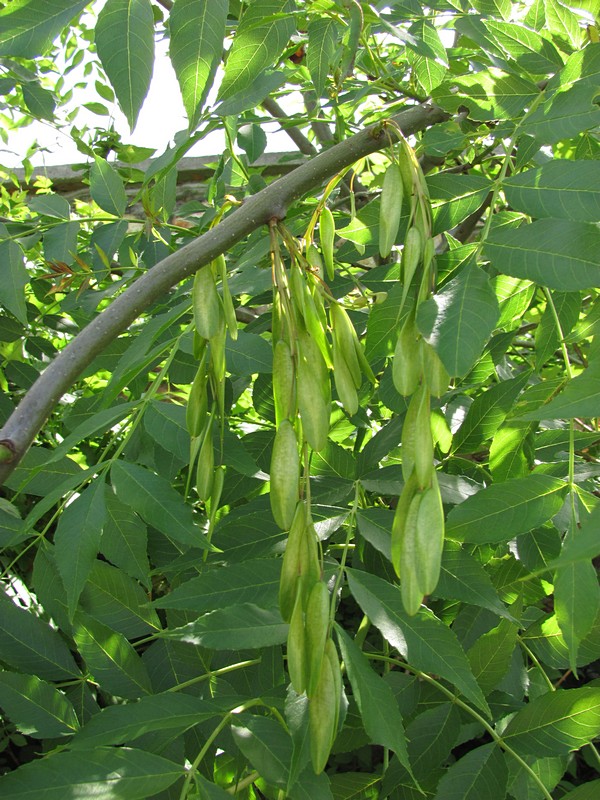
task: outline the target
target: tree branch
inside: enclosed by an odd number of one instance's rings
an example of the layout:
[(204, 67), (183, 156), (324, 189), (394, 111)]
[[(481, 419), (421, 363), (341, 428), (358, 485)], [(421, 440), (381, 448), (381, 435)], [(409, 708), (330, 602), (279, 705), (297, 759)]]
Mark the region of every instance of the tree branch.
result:
[[(178, 251), (168, 256), (139, 278), (104, 311), (80, 332), (59, 354), (33, 384), (0, 432), (0, 439), (6, 451), (14, 454), (7, 463), (0, 463), (0, 484), (8, 477), (20, 461), (63, 394), (72, 386), (84, 369), (150, 305), (183, 279), (187, 278), (272, 218), (282, 219), (292, 203), (362, 157), (386, 147), (395, 136), (393, 127), (384, 130), (383, 125), (376, 124), (323, 152), (246, 200), (218, 225)], [(448, 118), (447, 114), (433, 105), (420, 105), (403, 112), (393, 119), (405, 134), (409, 135)]]
[[(310, 141), (298, 128), (291, 126), (284, 126), (282, 123), (282, 129), (296, 145), (302, 154), (311, 156), (315, 156), (318, 152), (317, 148)], [(273, 117), (280, 120), (289, 120), (288, 115), (274, 99), (267, 97), (261, 104), (264, 109)]]

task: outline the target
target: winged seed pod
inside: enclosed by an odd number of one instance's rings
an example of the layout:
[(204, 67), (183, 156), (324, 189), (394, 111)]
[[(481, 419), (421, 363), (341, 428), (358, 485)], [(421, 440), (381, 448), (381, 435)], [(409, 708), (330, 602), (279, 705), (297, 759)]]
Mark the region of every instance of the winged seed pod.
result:
[(195, 276), (192, 293), (195, 328), (199, 335), (205, 339), (210, 339), (217, 334), (221, 325), (222, 315), (222, 305), (217, 289), (212, 264), (198, 270)]
[(439, 579), (444, 541), (444, 518), (443, 507), (436, 473), (434, 471), (431, 487), (423, 493), (417, 513), (414, 535), (415, 539), (414, 545), (416, 553), (417, 576), (418, 584), (424, 595), (427, 595), (434, 591)]
[(398, 578), (401, 574), (400, 567), (401, 561), (402, 545), (408, 512), (412, 501), (418, 489), (416, 478), (414, 471), (406, 481), (401, 492), (395, 512), (392, 524), (391, 539), (391, 561)]
[(336, 303), (332, 303), (330, 307), (330, 315), (332, 330), (333, 345), (337, 344), (338, 349), (352, 377), (355, 387), (359, 388), (362, 382), (361, 371), (356, 345), (360, 346), (356, 332), (347, 312), (344, 308)]
[(208, 410), (207, 377), (206, 368), (206, 353), (204, 353), (190, 390), (186, 408), (186, 424), (190, 437), (198, 437), (204, 428), (206, 421)]
[(421, 349), (421, 354), (423, 366), (423, 370), (425, 382), (431, 394), (435, 397), (441, 397), (448, 389), (450, 378), (448, 373), (435, 350), (432, 346), (423, 341)]
[(332, 213), (328, 207), (324, 206), (321, 211), (319, 219), (319, 233), (322, 253), (328, 279), (333, 280), (335, 272), (334, 269), (334, 251), (335, 229), (335, 222)]
[(379, 227), (379, 251), (382, 258), (386, 258), (390, 253), (397, 237), (401, 215), (404, 190), (402, 175), (399, 165), (393, 161), (388, 167), (384, 176), (381, 195)]
[(417, 491), (411, 501), (407, 511), (401, 538), (400, 559), (399, 567), (401, 594), (404, 607), (409, 616), (418, 613), (425, 594), (423, 587), (420, 581), (419, 562), (419, 554), (416, 540), (417, 518), (423, 495)]
[(282, 617), (285, 621), (290, 621), (297, 593), (298, 584), (302, 571), (305, 554), (305, 548), (304, 541), (308, 519), (306, 504), (301, 500), (297, 505), (288, 536), (286, 547), (282, 561), (279, 589), (279, 606)]
[(403, 249), (401, 262), (402, 278), (405, 288), (409, 287), (422, 254), (422, 237), (417, 227), (413, 226), (407, 232)]
[(309, 724), (311, 760), (315, 774), (320, 774), (326, 766), (331, 750), (336, 731), (336, 722), (339, 712), (339, 700), (336, 696), (337, 686), (332, 665), (329, 659), (324, 659), (324, 663), (314, 692), (309, 699)]
[(293, 688), (298, 694), (302, 694), (306, 688), (306, 650), (304, 616), (300, 587), (298, 587), (288, 631), (287, 644), (287, 666)]
[(331, 394), (331, 389), (329, 375), (325, 362), (317, 345), (307, 332), (298, 331), (298, 369), (296, 386), (298, 406), (302, 422), (304, 436), (313, 450), (318, 452), (326, 446), (329, 430)]
[(229, 287), (226, 263), (224, 255), (217, 256), (216, 262), (220, 273), (222, 284), (222, 300), (225, 319), (228, 330), (232, 340), (236, 341), (238, 336), (237, 320), (235, 308)]
[(339, 398), (346, 412), (351, 416), (357, 413), (359, 405), (356, 387), (351, 374), (340, 350), (334, 339), (333, 348), (333, 374), (336, 390)]
[(203, 501), (207, 501), (211, 495), (214, 478), (214, 451), (212, 435), (212, 417), (206, 426), (198, 459), (196, 478), (196, 487), (199, 498)]
[(307, 676), (307, 693), (309, 697), (315, 692), (320, 678), (329, 626), (329, 593), (325, 582), (320, 580), (312, 587), (306, 603), (306, 620), (305, 624), (306, 634)]
[(290, 530), (299, 498), (300, 465), (297, 440), (292, 423), (285, 418), (280, 424), (276, 432), (270, 464), (270, 500), (273, 516), (278, 526), (283, 530)]
[(288, 343), (280, 338), (275, 344), (273, 352), (273, 374), (272, 378), (274, 402), (277, 428), (284, 419), (293, 417), (295, 410), (295, 368), (292, 355)]
[(392, 377), (395, 388), (402, 396), (411, 396), (417, 388), (421, 379), (422, 369), (421, 347), (422, 339), (411, 314), (399, 332), (392, 363)]

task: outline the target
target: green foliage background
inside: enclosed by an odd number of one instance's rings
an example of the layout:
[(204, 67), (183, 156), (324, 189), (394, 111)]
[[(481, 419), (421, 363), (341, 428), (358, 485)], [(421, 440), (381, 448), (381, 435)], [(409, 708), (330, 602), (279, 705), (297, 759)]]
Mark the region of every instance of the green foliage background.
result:
[[(0, 9), (0, 86), (4, 127), (17, 129), (38, 118), (59, 127), (76, 141), (86, 166), (92, 200), (68, 202), (25, 160), (26, 188), (6, 166), (0, 196), (0, 419), (0, 453), (6, 478), (0, 505), (0, 624), (1, 793), (2, 798), (253, 798), (494, 800), (593, 799), (600, 788), (600, 597), (595, 559), (600, 555), (598, 483), (600, 220), (600, 57), (598, 1), (410, 0), (309, 0), (107, 0), (106, 5), (64, 0), (16, 0)], [(315, 776), (309, 761), (307, 698), (292, 691), (286, 668), (287, 628), (278, 610), (279, 573), (286, 537), (270, 515), (269, 474), (275, 422), (272, 394), (272, 243), (265, 221), (283, 213), (267, 190), (272, 181), (258, 164), (267, 142), (263, 127), (275, 115), (314, 167), (313, 192), (289, 190), (294, 173), (280, 179), (287, 232), (294, 238), (309, 235), (321, 202), (332, 208), (337, 229), (335, 274), (328, 291), (347, 308), (377, 381), (360, 386), (357, 414), (347, 415), (335, 392), (327, 447), (309, 460), (312, 511), (336, 608), (335, 637), (344, 666), (344, 704), (327, 770)], [(427, 177), (436, 247), (437, 291), (419, 307), (416, 324), (453, 379), (432, 410), (435, 464), (447, 521), (440, 583), (415, 616), (406, 614), (390, 559), (390, 530), (403, 483), (401, 433), (408, 402), (393, 388), (392, 357), (403, 312), (399, 262), (408, 222), (405, 211), (391, 256), (379, 256), (380, 189), (396, 135), (410, 108), (409, 140)], [(198, 365), (190, 282), (174, 278), (148, 308), (131, 305), (133, 323), (115, 332), (49, 403), (54, 409), (21, 461), (22, 401), (34, 402), (39, 372), (60, 373), (52, 359), (87, 326), (135, 296), (137, 279), (178, 261), (188, 276), (223, 251), (239, 324), (238, 337), (226, 343), (225, 426), (213, 453), (226, 472), (218, 506), (197, 497), (185, 406)], [(109, 124), (116, 102), (134, 128), (151, 79), (157, 36), (166, 36), (190, 125), (145, 171), (139, 164), (152, 153), (126, 143)], [(227, 138), (203, 197), (176, 208), (177, 163), (193, 145), (218, 128)], [(97, 128), (78, 127), (69, 78), (83, 63)], [(231, 229), (231, 244), (206, 256), (183, 247), (205, 233)], [(271, 198), (247, 234), (235, 225), (251, 196)], [(206, 102), (216, 78), (221, 85), (213, 105)], [(293, 91), (303, 103), (284, 110)]]

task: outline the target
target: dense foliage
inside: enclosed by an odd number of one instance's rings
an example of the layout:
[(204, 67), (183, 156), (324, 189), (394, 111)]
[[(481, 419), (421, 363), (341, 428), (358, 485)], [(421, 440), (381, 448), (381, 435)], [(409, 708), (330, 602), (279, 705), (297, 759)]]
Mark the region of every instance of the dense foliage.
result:
[[(5, 479), (0, 505), (0, 794), (4, 800), (246, 798), (444, 800), (592, 800), (600, 792), (600, 596), (595, 560), (600, 554), (598, 426), (600, 388), (600, 57), (598, 0), (431, 0), (336, 0), (106, 0), (13, 0), (0, 10), (0, 88), (6, 130), (43, 119), (76, 141), (89, 183), (89, 199), (66, 200), (25, 158), (26, 188), (8, 167), (0, 197), (0, 383), (0, 471)], [(152, 154), (119, 136), (109, 122), (117, 103), (134, 129), (152, 76), (155, 40), (166, 36), (190, 126), (145, 170), (139, 164)], [(227, 144), (199, 198), (176, 206), (177, 165), (212, 130), (223, 130)], [(307, 160), (275, 183), (259, 164), (275, 117)], [(82, 82), (98, 126), (80, 126), (71, 98)]]

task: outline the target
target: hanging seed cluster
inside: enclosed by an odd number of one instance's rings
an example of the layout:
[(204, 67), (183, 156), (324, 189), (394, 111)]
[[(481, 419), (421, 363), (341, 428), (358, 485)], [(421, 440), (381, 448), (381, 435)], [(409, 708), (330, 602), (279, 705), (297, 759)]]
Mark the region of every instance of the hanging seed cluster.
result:
[(280, 528), (288, 532), (288, 541), (282, 563), (279, 597), (281, 615), (290, 623), (287, 645), (288, 670), (294, 691), (308, 696), (312, 764), (317, 774), (324, 769), (337, 731), (342, 693), (340, 661), (331, 634), (333, 602), (323, 576), (322, 556), (311, 515), (308, 459), (311, 451), (321, 452), (327, 444), (330, 425), (331, 399), (331, 369), (339, 399), (349, 416), (355, 414), (359, 407), (358, 392), (363, 382), (363, 374), (375, 381), (347, 311), (329, 292), (325, 280), (333, 278), (335, 225), (331, 212), (325, 206), (319, 214), (320, 252), (314, 244), (309, 244), (304, 252), (285, 228), (278, 226), (291, 260), (288, 268), (281, 257), (278, 234), (272, 228), (272, 251), (274, 291), (273, 348), (273, 391), (277, 430), (272, 454), (270, 499), (273, 516)]
[[(226, 366), (225, 349), (227, 330), (233, 340), (237, 339), (237, 324), (234, 305), (228, 285), (225, 257), (221, 255), (215, 261), (196, 272), (192, 294), (195, 334), (194, 339), (194, 352), (199, 364), (189, 395), (186, 412), (186, 423), (191, 438), (190, 473), (196, 464), (196, 488), (199, 499), (207, 503), (209, 511), (209, 535), (213, 529), (224, 483), (225, 467), (221, 464), (215, 465), (215, 451), (213, 433), (218, 422), (222, 434), (224, 428), (225, 380)], [(222, 281), (222, 294), (217, 289), (217, 279)]]
[[(312, 452), (322, 452), (328, 441), (332, 396), (331, 373), (339, 400), (350, 417), (357, 413), (363, 378), (376, 382), (346, 308), (330, 294), (326, 281), (335, 278), (335, 220), (325, 204), (310, 224), (305, 249), (280, 222), (270, 225), (274, 296), (272, 321), (273, 361), (273, 393), (276, 430), (270, 466), (270, 500), (273, 519), (288, 536), (281, 570), (279, 604), (282, 617), (289, 625), (287, 644), (288, 671), (294, 691), (308, 696), (311, 760), (317, 775), (325, 768), (337, 732), (343, 692), (340, 661), (331, 635), (335, 598), (331, 597), (323, 572), (323, 557), (311, 514), (309, 458)], [(450, 380), (436, 352), (423, 339), (415, 323), (419, 305), (430, 296), (434, 285), (434, 252), (429, 200), (425, 181), (411, 148), (401, 139), (399, 156), (386, 170), (381, 197), (380, 254), (387, 258), (396, 242), (403, 209), (407, 206), (409, 222), (401, 257), (403, 291), (400, 316), (403, 322), (397, 336), (392, 375), (397, 391), (410, 399), (402, 433), (402, 467), (405, 483), (393, 520), (391, 548), (393, 566), (400, 579), (403, 603), (408, 614), (417, 614), (424, 597), (435, 589), (439, 576), (444, 534), (443, 508), (433, 460), (433, 441), (430, 423), (430, 399), (444, 394)], [(235, 311), (228, 285), (225, 260), (222, 256), (196, 274), (193, 291), (195, 353), (200, 363), (188, 397), (187, 424), (192, 443), (191, 470), (197, 458), (196, 487), (199, 498), (207, 504), (211, 533), (223, 486), (224, 467), (214, 461), (213, 427), (224, 427), (225, 344), (227, 329), (234, 340), (238, 337)], [(318, 222), (320, 250), (312, 241), (312, 230)], [(279, 247), (283, 241), (290, 261), (286, 267)]]
[(449, 376), (434, 349), (422, 338), (416, 323), (418, 306), (430, 297), (435, 283), (434, 251), (430, 204), (425, 180), (411, 148), (401, 139), (399, 159), (389, 166), (384, 177), (381, 199), (380, 250), (382, 256), (388, 255), (396, 239), (403, 207), (408, 206), (408, 226), (401, 258), (401, 276), (403, 287), (401, 310), (408, 309), (398, 332), (392, 367), (393, 382), (400, 395), (410, 398), (402, 432), (402, 468), (405, 484), (399, 499), (393, 522), (391, 548), (393, 566), (400, 579), (403, 604), (409, 615), (417, 613), (425, 596), (434, 590), (439, 578), (444, 537), (444, 516), (437, 476), (434, 468), (430, 402), (431, 396), (440, 397), (448, 388)]

